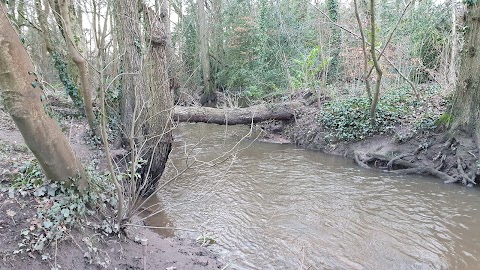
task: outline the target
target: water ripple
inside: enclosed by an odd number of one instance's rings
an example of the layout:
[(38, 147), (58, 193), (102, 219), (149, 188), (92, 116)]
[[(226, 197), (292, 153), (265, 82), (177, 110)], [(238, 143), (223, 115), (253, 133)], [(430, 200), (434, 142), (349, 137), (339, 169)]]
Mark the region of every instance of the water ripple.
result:
[[(218, 251), (226, 262), (232, 261), (234, 269), (348, 269), (474, 269), (479, 263), (476, 256), (480, 251), (479, 208), (480, 199), (476, 190), (452, 185), (443, 185), (438, 180), (426, 177), (395, 176), (358, 168), (349, 160), (295, 148), (291, 146), (249, 142), (239, 143), (239, 148), (251, 146), (236, 154), (233, 164), (222, 163), (212, 167), (206, 166), (190, 170), (160, 193), (177, 227), (191, 227), (211, 233), (218, 243)], [(230, 150), (248, 130), (241, 127), (224, 127), (202, 124), (181, 126), (175, 150), (172, 154), (173, 163), (180, 168), (184, 167), (185, 153), (195, 153), (197, 158), (207, 161), (222, 155), (222, 151)], [(197, 237), (180, 232), (180, 236)]]

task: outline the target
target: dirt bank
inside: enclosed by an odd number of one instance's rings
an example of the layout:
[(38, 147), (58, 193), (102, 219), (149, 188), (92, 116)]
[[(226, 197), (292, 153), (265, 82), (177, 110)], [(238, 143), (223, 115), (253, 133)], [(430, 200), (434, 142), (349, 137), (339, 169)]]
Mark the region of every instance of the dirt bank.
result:
[[(422, 174), (435, 176), (447, 183), (459, 183), (470, 186), (474, 186), (479, 175), (480, 164), (478, 160), (479, 152), (476, 141), (468, 134), (461, 130), (447, 131), (440, 129), (417, 130), (413, 131), (411, 119), (404, 120), (397, 124), (392, 131), (386, 134), (377, 134), (361, 140), (351, 141), (332, 141), (328, 139), (328, 130), (318, 121), (323, 107), (306, 100), (302, 100), (304, 105), (298, 109), (295, 120), (283, 122), (277, 121), (264, 124), (262, 128), (267, 131), (266, 140), (276, 142), (276, 138), (281, 138), (278, 142), (283, 143), (287, 140), (306, 149), (317, 150), (327, 153), (353, 158), (360, 167), (380, 169), (388, 173), (407, 174)], [(434, 100), (424, 106), (436, 107), (437, 115), (441, 115), (443, 108)]]
[[(38, 198), (28, 193), (21, 194), (17, 192), (13, 194), (10, 188), (12, 184), (12, 178), (21, 168), (24, 164), (32, 160), (33, 156), (25, 145), (21, 135), (7, 114), (0, 109), (0, 253), (3, 259), (0, 263), (0, 269), (30, 269), (34, 270), (47, 269), (168, 269), (218, 269), (223, 266), (210, 251), (191, 240), (172, 238), (164, 238), (144, 227), (128, 227), (126, 236), (109, 236), (87, 225), (73, 230), (60, 241), (51, 243), (42, 254), (28, 251), (20, 244), (24, 238), (25, 231), (31, 230), (37, 216)], [(62, 121), (66, 136), (70, 139), (71, 145), (76, 153), (86, 165), (94, 159), (102, 159), (102, 152), (100, 148), (91, 144), (87, 144), (85, 140), (86, 124), (79, 120)], [(99, 169), (103, 166), (101, 161)]]

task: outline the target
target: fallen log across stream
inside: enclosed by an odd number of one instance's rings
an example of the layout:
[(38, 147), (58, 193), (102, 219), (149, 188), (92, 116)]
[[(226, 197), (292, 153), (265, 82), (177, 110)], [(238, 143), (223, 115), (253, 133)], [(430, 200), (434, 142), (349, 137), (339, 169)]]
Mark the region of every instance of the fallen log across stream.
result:
[(199, 122), (225, 125), (226, 124), (231, 125), (256, 123), (269, 120), (290, 120), (294, 118), (295, 113), (295, 109), (299, 107), (301, 103), (293, 102), (289, 102), (285, 103), (261, 104), (243, 108), (224, 108), (224, 109), (205, 107), (189, 107), (175, 106), (174, 111), (174, 120), (181, 122)]

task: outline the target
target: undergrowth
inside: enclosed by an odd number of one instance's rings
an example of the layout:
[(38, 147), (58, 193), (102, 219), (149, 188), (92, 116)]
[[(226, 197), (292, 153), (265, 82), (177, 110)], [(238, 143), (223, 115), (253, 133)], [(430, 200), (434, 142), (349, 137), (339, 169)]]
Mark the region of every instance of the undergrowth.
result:
[(14, 177), (11, 186), (3, 191), (8, 191), (10, 199), (16, 196), (35, 196), (37, 212), (36, 216), (32, 218), (28, 228), (24, 228), (21, 233), (22, 239), (14, 253), (28, 253), (36, 251), (42, 253), (48, 245), (54, 241), (59, 241), (65, 239), (72, 228), (80, 228), (86, 226), (106, 234), (110, 234), (118, 231), (113, 218), (115, 214), (114, 209), (117, 203), (117, 198), (114, 187), (108, 179), (109, 175), (100, 175), (93, 170), (94, 166), (88, 166), (92, 169), (88, 170), (90, 187), (84, 194), (80, 194), (76, 190), (61, 183), (49, 183), (45, 180), (44, 175), (37, 161), (33, 161), (26, 164)]
[(346, 141), (361, 140), (372, 135), (390, 133), (405, 115), (414, 110), (419, 104), (416, 100), (407, 90), (402, 88), (395, 91), (390, 91), (381, 96), (376, 112), (376, 122), (375, 126), (371, 126), (370, 121), (370, 102), (369, 98), (364, 96), (358, 97), (349, 97), (345, 99), (331, 101), (326, 103), (318, 119), (326, 129), (327, 133), (325, 139), (330, 142), (337, 141)]

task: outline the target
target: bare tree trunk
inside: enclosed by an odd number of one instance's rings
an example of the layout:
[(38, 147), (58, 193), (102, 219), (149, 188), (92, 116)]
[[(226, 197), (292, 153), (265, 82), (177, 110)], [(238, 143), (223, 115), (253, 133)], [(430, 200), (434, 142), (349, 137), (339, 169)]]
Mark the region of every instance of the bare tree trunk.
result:
[(172, 146), (172, 128), (171, 115), (173, 108), (173, 95), (170, 89), (168, 72), (167, 51), (169, 27), (168, 8), (168, 0), (163, 0), (161, 5), (159, 14), (155, 14), (153, 10), (147, 10), (146, 19), (149, 23), (149, 28), (147, 32), (147, 44), (149, 51), (147, 65), (149, 84), (144, 93), (149, 104), (146, 111), (140, 119), (141, 127), (145, 143), (145, 150), (142, 154), (143, 158), (148, 161), (146, 166), (143, 168), (142, 175), (145, 185), (142, 189), (148, 194), (155, 190), (162, 175)]
[[(163, 1), (158, 16), (140, 1), (123, 0), (118, 2), (116, 15), (119, 32), (119, 44), (125, 47), (120, 51), (124, 51), (122, 66), (124, 73), (122, 77), (122, 122), (125, 129), (125, 135), (130, 143), (132, 164), (138, 159), (146, 160), (140, 171), (142, 179), (137, 185), (138, 191), (144, 195), (152, 193), (155, 189), (165, 167), (166, 162), (171, 149), (172, 137), (171, 111), (173, 107), (173, 96), (169, 87), (166, 48), (168, 40), (168, 1)], [(140, 8), (142, 8), (144, 17), (140, 19)], [(141, 24), (143, 18), (143, 24), (146, 28), (142, 31)], [(141, 36), (144, 32), (146, 37)]]
[(456, 65), (457, 43), (457, 39), (456, 20), (457, 22), (456, 15), (456, 0), (452, 0), (451, 3), (451, 11), (452, 15), (451, 20), (452, 20), (451, 33), (451, 48), (449, 68), (448, 83), (448, 87), (452, 90), (456, 88)]
[(370, 84), (369, 77), (369, 71), (368, 66), (369, 58), (366, 47), (367, 47), (365, 36), (362, 23), (360, 17), (358, 9), (357, 0), (354, 0), (354, 9), (355, 15), (359, 28), (360, 35), (361, 39), (363, 56), (364, 56), (364, 76), (363, 76), (365, 81), (366, 91), (370, 100), (372, 97)]
[(73, 33), (72, 29), (71, 21), (68, 8), (70, 5), (70, 0), (58, 0), (60, 13), (61, 17), (62, 17), (63, 27), (65, 34), (65, 39), (69, 53), (77, 67), (79, 72), (80, 79), (85, 109), (85, 114), (90, 128), (96, 135), (100, 136), (100, 133), (97, 129), (95, 122), (95, 116), (93, 111), (92, 94), (92, 90), (89, 72), (88, 64), (86, 60), (80, 53), (74, 44), (75, 37)]
[(209, 51), (208, 40), (208, 30), (206, 20), (206, 14), (204, 6), (204, 0), (197, 0), (198, 20), (198, 31), (200, 54), (200, 59), (202, 67), (202, 72), (204, 91), (204, 95), (210, 95), (213, 91), (211, 83), (210, 72), (210, 64), (208, 52)]
[(480, 5), (476, 4), (470, 4), (465, 14), (467, 30), (464, 37), (465, 43), (461, 57), (462, 60), (459, 72), (459, 78), (454, 98), (453, 107), (454, 122), (452, 126), (452, 131), (462, 128), (473, 134), (479, 145), (480, 133), (480, 79), (478, 72), (480, 69), (480, 48), (478, 44), (480, 44), (480, 20), (477, 19), (480, 17)]
[[(340, 60), (341, 44), (341, 34), (340, 30), (335, 25), (331, 25), (331, 38), (330, 47), (331, 53), (330, 62), (328, 68), (327, 77), (327, 81), (330, 83), (334, 82), (338, 76)], [(339, 19), (339, 0), (327, 0), (327, 9), (329, 18), (335, 23), (338, 23)]]
[(375, 91), (371, 105), (370, 114), (370, 120), (372, 128), (375, 124), (375, 120), (376, 108), (378, 103), (381, 84), (382, 75), (383, 73), (376, 55), (376, 50), (375, 46), (376, 42), (376, 37), (375, 14), (375, 0), (370, 0), (370, 8), (371, 38), (370, 51), (373, 62), (377, 75), (377, 79), (375, 83)]
[[(83, 166), (76, 158), (66, 139), (62, 133), (57, 123), (46, 114), (41, 100), (43, 95), (34, 73), (35, 69), (26, 51), (20, 41), (17, 34), (7, 18), (5, 9), (0, 8), (0, 38), (0, 92), (4, 101), (6, 111), (10, 114), (21, 133), (27, 145), (38, 160), (47, 177), (55, 181), (64, 181), (69, 184), (73, 184), (81, 191), (85, 190), (88, 185)], [(71, 181), (71, 179), (77, 179), (76, 183)]]

